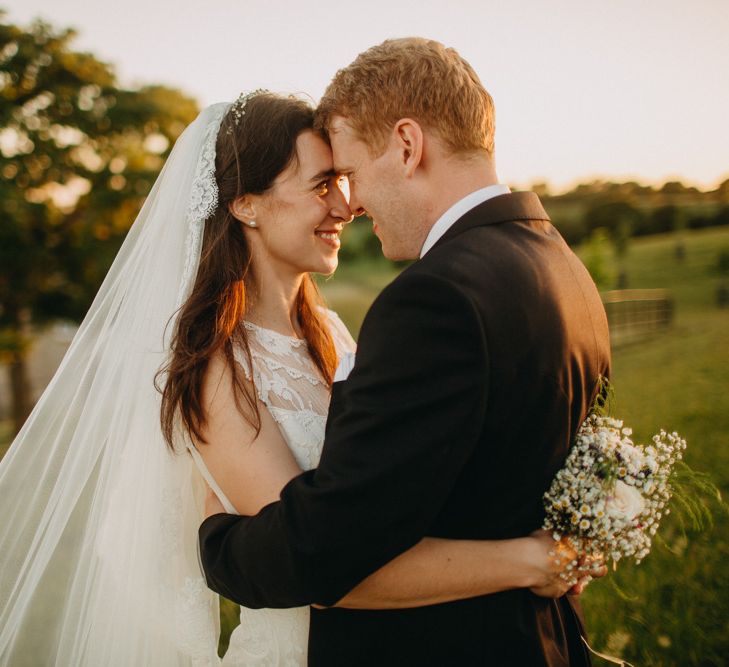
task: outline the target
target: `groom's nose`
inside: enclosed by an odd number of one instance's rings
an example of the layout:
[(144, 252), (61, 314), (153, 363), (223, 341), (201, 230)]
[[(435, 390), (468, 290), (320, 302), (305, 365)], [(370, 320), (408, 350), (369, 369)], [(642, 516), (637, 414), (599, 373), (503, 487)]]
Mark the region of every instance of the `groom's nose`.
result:
[(329, 191), (327, 196), (330, 202), (330, 215), (335, 218), (341, 219), (346, 223), (350, 222), (353, 218), (352, 212), (343, 192), (341, 191), (339, 187), (332, 187)]
[(355, 192), (355, 188), (351, 185), (350, 186), (349, 207), (354, 217), (360, 216), (366, 213), (366, 211), (359, 201)]

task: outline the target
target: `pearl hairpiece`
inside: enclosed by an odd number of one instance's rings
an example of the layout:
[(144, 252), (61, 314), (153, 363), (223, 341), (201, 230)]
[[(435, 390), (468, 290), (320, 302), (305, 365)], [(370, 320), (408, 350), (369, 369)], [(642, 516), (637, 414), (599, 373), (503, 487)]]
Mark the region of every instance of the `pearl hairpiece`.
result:
[[(265, 89), (258, 89), (247, 93), (241, 93), (235, 102), (231, 106), (229, 110), (235, 125), (238, 126), (242, 118), (246, 112), (246, 106), (250, 99), (260, 94), (270, 92)], [(233, 130), (230, 125), (226, 133), (231, 134)]]

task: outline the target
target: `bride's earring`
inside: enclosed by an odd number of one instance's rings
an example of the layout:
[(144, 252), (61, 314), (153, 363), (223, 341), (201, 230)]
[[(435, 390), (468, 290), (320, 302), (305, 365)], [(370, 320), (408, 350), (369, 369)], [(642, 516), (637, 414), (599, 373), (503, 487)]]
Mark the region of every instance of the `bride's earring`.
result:
[(254, 228), (255, 228), (258, 226), (255, 220), (252, 220), (246, 223), (249, 227)]

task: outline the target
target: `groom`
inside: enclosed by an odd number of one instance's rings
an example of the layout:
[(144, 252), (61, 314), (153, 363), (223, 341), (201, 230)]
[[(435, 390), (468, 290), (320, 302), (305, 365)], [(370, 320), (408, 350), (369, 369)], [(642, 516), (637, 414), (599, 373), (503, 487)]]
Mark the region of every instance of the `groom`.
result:
[[(351, 208), (369, 213), (386, 258), (417, 260), (387, 287), (375, 301), (362, 324), (356, 363), (347, 381), (335, 383), (320, 467), (291, 480), (277, 501), (252, 518), (218, 514), (207, 519), (200, 528), (202, 562), (211, 588), (249, 607), (292, 607), (315, 603), (331, 607), (371, 573), (427, 536), (469, 539), (507, 538), (528, 534), (543, 522), (542, 495), (565, 460), (573, 437), (595, 397), (598, 377), (609, 373), (610, 351), (605, 312), (588, 272), (561, 239), (534, 193), (512, 193), (497, 181), (493, 158), (494, 115), (492, 101), (471, 67), (455, 51), (433, 41), (413, 38), (387, 41), (367, 51), (335, 76), (320, 105), (318, 121), (331, 140), (336, 170), (350, 177)], [(466, 666), (589, 665), (582, 641), (578, 605), (568, 596), (556, 600), (537, 597), (525, 589), (449, 603), (396, 611), (312, 610), (309, 653), (310, 665)]]

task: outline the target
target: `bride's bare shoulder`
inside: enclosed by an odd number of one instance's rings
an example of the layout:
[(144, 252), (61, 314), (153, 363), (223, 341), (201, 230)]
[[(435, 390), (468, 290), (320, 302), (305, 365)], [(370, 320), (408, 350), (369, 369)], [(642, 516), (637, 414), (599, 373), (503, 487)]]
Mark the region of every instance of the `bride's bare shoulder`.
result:
[[(236, 398), (233, 381), (233, 369), (221, 352), (211, 358), (203, 380), (202, 398), (207, 420), (201, 432), (206, 442), (194, 443), (211, 475), (238, 512), (242, 514), (255, 514), (261, 507), (276, 500), (283, 486), (301, 471), (267, 408), (259, 400), (257, 419), (253, 409), (243, 397)], [(254, 389), (252, 383), (244, 377), (239, 379), (250, 390)]]

